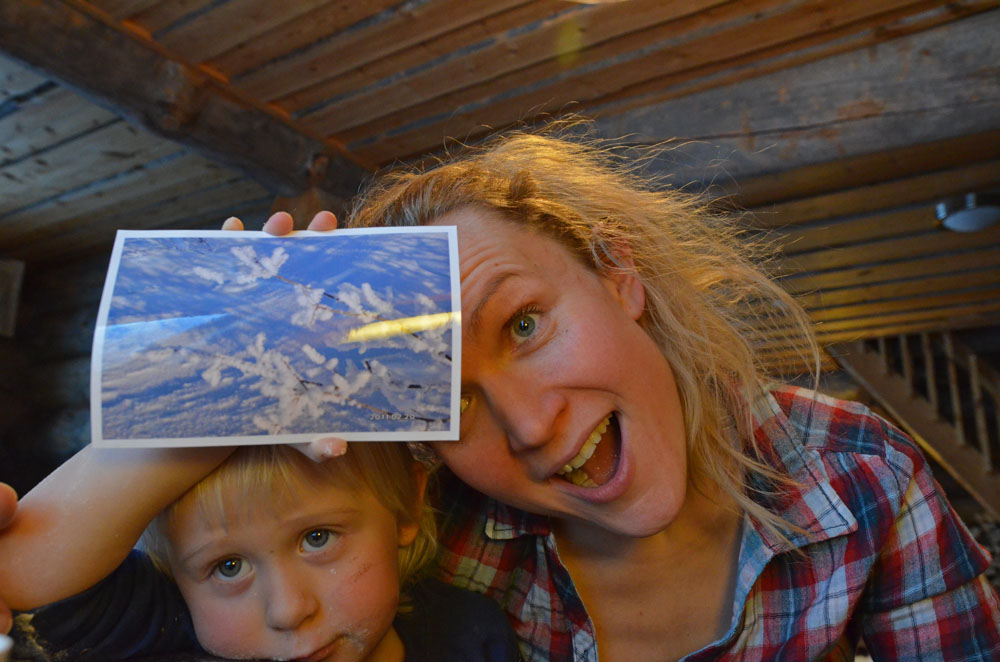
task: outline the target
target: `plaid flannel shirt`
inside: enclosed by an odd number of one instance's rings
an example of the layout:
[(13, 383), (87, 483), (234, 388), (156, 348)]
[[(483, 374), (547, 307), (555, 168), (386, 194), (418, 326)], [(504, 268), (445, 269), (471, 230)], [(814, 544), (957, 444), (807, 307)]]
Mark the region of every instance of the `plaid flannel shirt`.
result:
[[(859, 636), (863, 637), (873, 660), (952, 661), (1000, 660), (1000, 601), (982, 574), (991, 562), (987, 553), (975, 542), (943, 496), (919, 450), (906, 435), (859, 404), (834, 400), (808, 390), (786, 387), (760, 397), (754, 408), (757, 439), (771, 463), (787, 471), (798, 484), (765, 506), (805, 531), (780, 542), (750, 517), (745, 517), (731, 624), (723, 638), (682, 658), (689, 662), (711, 660), (771, 661), (852, 660)], [(519, 637), (524, 658), (531, 661), (556, 660), (598, 661), (595, 630), (565, 566), (560, 561), (548, 519), (512, 509), (455, 482), (446, 484), (448, 511), (442, 531), (441, 579), (489, 595), (504, 607)]]

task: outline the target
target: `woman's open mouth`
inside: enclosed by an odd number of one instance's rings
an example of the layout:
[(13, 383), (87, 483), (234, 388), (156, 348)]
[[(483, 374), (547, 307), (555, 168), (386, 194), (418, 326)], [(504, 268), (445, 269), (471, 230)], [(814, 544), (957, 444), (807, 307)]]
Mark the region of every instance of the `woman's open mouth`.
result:
[(616, 416), (612, 413), (598, 425), (590, 435), (577, 455), (556, 474), (578, 486), (587, 487), (598, 487), (608, 482), (616, 471), (620, 454), (620, 429)]

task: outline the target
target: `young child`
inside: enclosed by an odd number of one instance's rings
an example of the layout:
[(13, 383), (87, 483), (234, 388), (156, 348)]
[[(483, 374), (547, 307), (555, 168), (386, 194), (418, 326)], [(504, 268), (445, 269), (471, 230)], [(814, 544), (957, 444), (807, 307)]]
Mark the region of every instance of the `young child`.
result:
[(517, 660), (517, 642), (499, 607), (485, 597), (421, 578), (420, 571), (435, 557), (434, 517), (423, 498), (428, 474), (401, 443), (357, 443), (345, 456), (317, 463), (288, 446), (254, 446), (237, 449), (223, 464), (160, 513), (146, 529), (141, 544), (110, 577), (79, 595), (43, 608), (32, 615), (30, 626), (46, 651), (76, 660), (115, 660), (156, 653), (203, 650), (226, 659), (327, 660)]

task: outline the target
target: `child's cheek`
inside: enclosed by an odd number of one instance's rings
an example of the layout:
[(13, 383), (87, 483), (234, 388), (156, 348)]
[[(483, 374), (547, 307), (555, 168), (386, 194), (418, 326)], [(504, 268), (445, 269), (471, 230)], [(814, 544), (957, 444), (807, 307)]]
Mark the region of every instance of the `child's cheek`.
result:
[(262, 628), (252, 626), (251, 610), (231, 604), (223, 604), (213, 601), (196, 600), (194, 604), (188, 602), (197, 639), (202, 648), (216, 656), (234, 659), (250, 659), (259, 657), (263, 651), (259, 650), (259, 644), (256, 640)]

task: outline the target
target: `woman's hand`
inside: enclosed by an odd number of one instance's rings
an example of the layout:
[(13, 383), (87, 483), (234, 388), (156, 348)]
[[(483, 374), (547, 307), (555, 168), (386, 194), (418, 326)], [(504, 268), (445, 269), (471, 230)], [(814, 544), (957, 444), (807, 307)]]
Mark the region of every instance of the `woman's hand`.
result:
[[(17, 507), (17, 496), (15, 491), (8, 485), (4, 483), (0, 483), (0, 533), (13, 519), (16, 513)], [(10, 609), (4, 601), (0, 598), (0, 633), (8, 633), (12, 625), (12, 614)]]
[[(262, 230), (276, 236), (288, 235), (294, 228), (294, 222), (292, 217), (288, 212), (280, 211), (271, 215), (265, 223)], [(315, 231), (328, 231), (336, 229), (338, 224), (336, 216), (331, 211), (320, 211), (313, 217), (306, 230)], [(241, 220), (235, 217), (229, 217), (222, 225), (222, 230), (243, 230), (244, 226)]]

